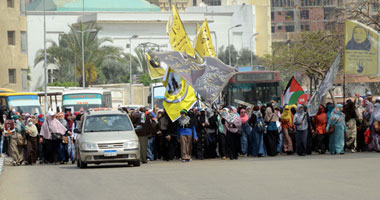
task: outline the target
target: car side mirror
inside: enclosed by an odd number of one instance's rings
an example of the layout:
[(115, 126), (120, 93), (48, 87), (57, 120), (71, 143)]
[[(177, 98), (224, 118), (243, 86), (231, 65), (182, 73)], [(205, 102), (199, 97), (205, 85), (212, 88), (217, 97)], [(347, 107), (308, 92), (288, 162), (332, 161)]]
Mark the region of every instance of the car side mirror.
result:
[(137, 125), (135, 129), (135, 131), (139, 131), (143, 130), (143, 127), (141, 125)]
[(74, 132), (78, 134), (81, 134), (81, 130), (80, 130), (76, 128), (75, 130), (74, 128)]

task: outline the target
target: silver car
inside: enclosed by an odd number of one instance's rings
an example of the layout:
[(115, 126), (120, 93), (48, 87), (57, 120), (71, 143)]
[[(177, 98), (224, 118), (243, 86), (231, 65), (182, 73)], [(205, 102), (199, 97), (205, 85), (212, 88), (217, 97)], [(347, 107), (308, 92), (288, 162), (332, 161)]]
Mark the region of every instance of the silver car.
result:
[[(112, 163), (117, 162), (125, 162), (129, 164), (133, 164), (135, 166), (140, 166), (140, 152), (139, 141), (129, 117), (124, 111), (107, 110), (93, 111), (89, 110), (83, 117), (80, 128), (75, 130), (78, 135), (76, 142), (77, 162), (77, 166), (81, 168), (86, 168), (88, 164)], [(139, 126), (135, 129), (141, 128)]]

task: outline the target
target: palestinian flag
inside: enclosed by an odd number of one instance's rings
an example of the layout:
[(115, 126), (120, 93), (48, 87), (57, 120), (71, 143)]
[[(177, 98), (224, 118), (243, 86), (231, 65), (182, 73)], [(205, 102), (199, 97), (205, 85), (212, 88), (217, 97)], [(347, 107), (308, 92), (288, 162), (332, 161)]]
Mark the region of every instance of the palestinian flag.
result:
[(288, 104), (286, 105), (302, 104), (306, 103), (306, 100), (307, 96), (300, 85), (293, 76), (289, 82), (285, 90), (283, 97), (283, 105)]

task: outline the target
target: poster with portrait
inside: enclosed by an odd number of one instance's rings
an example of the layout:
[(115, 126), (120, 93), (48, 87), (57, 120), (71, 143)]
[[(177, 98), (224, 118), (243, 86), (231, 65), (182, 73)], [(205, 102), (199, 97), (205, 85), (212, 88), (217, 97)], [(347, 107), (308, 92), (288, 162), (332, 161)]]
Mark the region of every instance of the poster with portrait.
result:
[(362, 75), (378, 75), (378, 63), (379, 65), (378, 56), (378, 49), (379, 51), (378, 42), (378, 33), (371, 28), (363, 24), (356, 21), (346, 20), (345, 25), (345, 73), (349, 74)]

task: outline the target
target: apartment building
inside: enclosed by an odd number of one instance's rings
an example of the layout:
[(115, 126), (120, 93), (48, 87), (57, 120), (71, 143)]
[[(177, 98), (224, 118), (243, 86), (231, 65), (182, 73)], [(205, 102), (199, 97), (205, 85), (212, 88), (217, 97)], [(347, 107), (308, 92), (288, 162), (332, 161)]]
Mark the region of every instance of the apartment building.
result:
[(28, 91), (28, 78), (27, 45), (27, 26), (25, 14), (25, 0), (2, 0), (0, 3), (0, 69), (0, 88), (7, 88), (19, 91)]
[(338, 10), (345, 6), (345, 2), (342, 0), (271, 0), (271, 17), (272, 25), (271, 23), (272, 41), (275, 42), (285, 42), (290, 39), (291, 39), (293, 34), (302, 31), (312, 31), (325, 30), (337, 28)]

